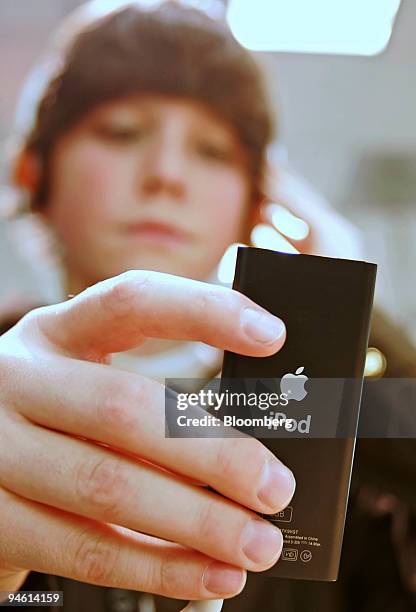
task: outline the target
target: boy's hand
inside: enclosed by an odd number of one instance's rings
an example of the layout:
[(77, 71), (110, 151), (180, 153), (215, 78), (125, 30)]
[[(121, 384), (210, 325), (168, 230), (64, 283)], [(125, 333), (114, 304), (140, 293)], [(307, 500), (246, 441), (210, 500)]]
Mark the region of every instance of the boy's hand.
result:
[[(293, 475), (265, 446), (253, 438), (211, 439), (165, 439), (164, 416), (164, 387), (151, 379), (109, 367), (110, 354), (136, 347), (147, 337), (195, 340), (247, 355), (268, 356), (279, 350), (285, 341), (284, 324), (235, 290), (157, 272), (133, 271), (93, 286), (68, 302), (32, 311), (0, 339), (0, 570), (18, 575), (26, 569), (54, 574), (93, 584), (145, 591), (183, 599), (206, 599), (236, 595), (244, 586), (246, 570), (261, 571), (275, 564), (283, 547), (281, 532), (254, 512), (274, 513), (288, 504), (296, 487)], [(222, 495), (190, 482), (205, 482)]]

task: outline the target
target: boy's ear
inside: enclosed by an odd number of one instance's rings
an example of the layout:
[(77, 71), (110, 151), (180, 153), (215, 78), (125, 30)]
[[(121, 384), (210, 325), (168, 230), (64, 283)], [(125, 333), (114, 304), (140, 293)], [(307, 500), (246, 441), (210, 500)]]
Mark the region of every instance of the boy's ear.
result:
[(249, 244), (251, 243), (251, 233), (255, 226), (262, 222), (262, 211), (265, 199), (260, 193), (257, 197), (257, 194), (249, 203), (245, 226), (244, 225), (243, 234), (240, 240), (244, 243)]
[(41, 166), (40, 161), (37, 155), (27, 149), (22, 149), (17, 155), (15, 159), (12, 175), (12, 178), (15, 185), (26, 190), (31, 194), (35, 193), (39, 185), (41, 172)]
[(251, 203), (249, 215), (249, 225), (251, 229), (257, 225), (263, 222), (262, 210), (266, 200), (265, 196), (260, 192), (254, 197), (254, 201)]

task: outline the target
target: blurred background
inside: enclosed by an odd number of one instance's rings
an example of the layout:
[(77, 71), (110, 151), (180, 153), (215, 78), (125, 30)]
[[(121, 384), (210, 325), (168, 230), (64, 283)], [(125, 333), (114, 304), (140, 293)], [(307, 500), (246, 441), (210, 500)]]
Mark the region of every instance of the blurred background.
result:
[[(291, 49), (257, 52), (267, 71), (272, 101), (276, 108), (280, 129), (279, 154), (335, 207), (360, 227), (364, 234), (367, 259), (379, 263), (377, 299), (398, 323), (403, 323), (416, 341), (416, 302), (414, 288), (416, 253), (416, 39), (414, 35), (416, 4), (414, 0), (395, 1), (397, 13), (391, 34), (385, 41), (386, 48), (374, 55), (360, 55), (359, 48), (351, 54), (331, 52), (306, 52), (293, 44)], [(11, 132), (18, 94), (27, 72), (40, 55), (50, 32), (68, 12), (83, 2), (77, 0), (0, 0), (0, 141), (2, 145), (0, 162), (0, 302), (23, 292), (29, 299), (41, 302), (54, 299), (58, 285), (53, 267), (32, 265), (40, 247), (25, 222), (14, 223), (12, 233), (5, 217), (11, 194), (7, 187), (7, 139)], [(267, 0), (252, 1), (250, 10), (267, 10)], [(381, 12), (393, 2), (378, 0), (377, 4)], [(306, 17), (299, 13), (299, 25), (304, 27)], [(22, 248), (16, 249), (16, 236)], [(357, 22), (357, 41), (360, 28)], [(366, 25), (373, 30), (371, 21)], [(234, 9), (239, 9), (237, 0)]]

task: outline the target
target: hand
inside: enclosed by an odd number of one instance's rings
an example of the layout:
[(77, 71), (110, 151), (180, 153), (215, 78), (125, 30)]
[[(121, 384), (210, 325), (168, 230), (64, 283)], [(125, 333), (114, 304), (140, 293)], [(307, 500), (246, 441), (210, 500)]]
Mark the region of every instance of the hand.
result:
[[(331, 207), (328, 202), (305, 181), (286, 168), (269, 165), (265, 175), (264, 184), (265, 204), (261, 211), (261, 222), (268, 223), (301, 253), (351, 259), (364, 259), (364, 247), (360, 232), (355, 226)], [(296, 234), (302, 237), (295, 239)]]
[[(155, 272), (133, 271), (93, 286), (66, 303), (33, 310), (0, 339), (0, 572), (21, 574), (25, 569), (54, 574), (93, 584), (144, 591), (184, 599), (207, 599), (233, 596), (242, 590), (247, 570), (261, 571), (274, 565), (282, 549), (282, 532), (253, 512), (273, 513), (288, 505), (295, 488), (294, 475), (255, 438), (209, 439), (184, 439), (164, 438), (164, 387), (151, 379), (109, 367), (111, 353), (136, 347), (147, 337), (196, 340), (246, 355), (267, 356), (279, 351), (285, 340), (284, 324), (241, 294), (227, 288)], [(222, 495), (195, 484), (195, 480), (209, 485)]]

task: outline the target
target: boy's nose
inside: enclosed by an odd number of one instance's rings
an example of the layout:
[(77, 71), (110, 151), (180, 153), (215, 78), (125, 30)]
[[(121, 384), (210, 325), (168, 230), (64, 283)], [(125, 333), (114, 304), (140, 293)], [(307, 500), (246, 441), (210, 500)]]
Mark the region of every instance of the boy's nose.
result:
[(148, 153), (145, 165), (142, 169), (142, 189), (148, 195), (153, 195), (159, 192), (164, 191), (173, 197), (179, 199), (185, 194), (187, 169), (186, 166), (185, 152), (181, 143), (177, 140), (166, 138), (159, 138), (157, 142), (154, 142)]

